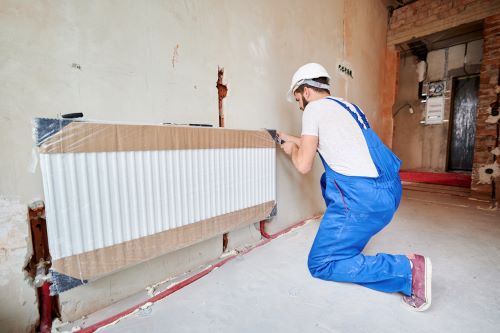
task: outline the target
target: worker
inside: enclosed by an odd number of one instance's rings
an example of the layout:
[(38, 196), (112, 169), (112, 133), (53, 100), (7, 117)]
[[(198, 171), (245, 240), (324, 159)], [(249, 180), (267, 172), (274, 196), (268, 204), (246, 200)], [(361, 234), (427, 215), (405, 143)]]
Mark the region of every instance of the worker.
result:
[(296, 101), (303, 112), (301, 138), (278, 131), (279, 138), (284, 141), (281, 146), (284, 152), (291, 157), (294, 166), (301, 174), (306, 174), (311, 170), (317, 150), (325, 170), (320, 180), (321, 190), (327, 206), (308, 257), (308, 267), (312, 276), (324, 280), (355, 283), (382, 292), (399, 292), (403, 294), (403, 301), (416, 311), (425, 311), (431, 304), (431, 284), (432, 268), (430, 259), (421, 255), (396, 255), (381, 253), (374, 256), (363, 255), (362, 251), (369, 240), (390, 222), (400, 203), (402, 189), (399, 173), (401, 161), (382, 142), (370, 126), (366, 117), (359, 107), (340, 98), (330, 96), (330, 76), (324, 67), (315, 63), (309, 63), (299, 68), (293, 76), (288, 96), (290, 101)]

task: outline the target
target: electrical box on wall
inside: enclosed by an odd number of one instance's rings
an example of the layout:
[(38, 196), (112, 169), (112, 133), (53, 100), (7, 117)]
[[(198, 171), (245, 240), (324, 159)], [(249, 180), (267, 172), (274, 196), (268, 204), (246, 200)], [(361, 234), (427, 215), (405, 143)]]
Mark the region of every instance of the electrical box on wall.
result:
[(426, 100), (424, 101), (426, 104), (426, 108), (425, 119), (421, 122), (427, 125), (440, 124), (444, 123), (444, 108), (445, 104), (444, 99), (445, 81), (434, 81), (426, 84)]
[(444, 109), (444, 96), (437, 96), (435, 97), (428, 97), (426, 104), (426, 113), (424, 123), (428, 125), (433, 124), (439, 124), (443, 123)]

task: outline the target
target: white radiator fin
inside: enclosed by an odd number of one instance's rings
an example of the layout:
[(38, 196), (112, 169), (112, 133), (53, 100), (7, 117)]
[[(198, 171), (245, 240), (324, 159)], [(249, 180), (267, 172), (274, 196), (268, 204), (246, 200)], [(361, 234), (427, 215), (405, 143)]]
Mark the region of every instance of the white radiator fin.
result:
[(267, 202), (276, 199), (275, 148), (240, 148), (236, 149), (214, 149), (89, 153), (41, 154), (40, 158), (44, 184), (49, 240), (52, 258), (57, 259), (128, 241)]

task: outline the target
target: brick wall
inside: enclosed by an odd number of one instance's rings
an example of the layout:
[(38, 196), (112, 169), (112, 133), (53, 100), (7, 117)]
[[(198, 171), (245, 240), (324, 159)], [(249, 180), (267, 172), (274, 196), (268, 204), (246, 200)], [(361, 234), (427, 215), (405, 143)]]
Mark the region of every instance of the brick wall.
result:
[(410, 40), (455, 27), (463, 24), (481, 20), (492, 15), (500, 14), (500, 0), (419, 0), (394, 11), (389, 23), (387, 38), (388, 45), (396, 45)]
[[(500, 14), (498, 14), (484, 19), (484, 33), (483, 56), (480, 73), (479, 106), (477, 114), (475, 147), (472, 180), (472, 187), (473, 193), (479, 196), (491, 196), (492, 189), (492, 185), (488, 184), (479, 184), (479, 175), (478, 170), (483, 166), (493, 162), (493, 155), (489, 152), (494, 149), (496, 145), (497, 129), (498, 124), (492, 124), (485, 122), (490, 114), (489, 108), (492, 103), (496, 101), (497, 97), (496, 89), (498, 82), (500, 66)], [(500, 177), (496, 178), (496, 193), (497, 201), (500, 201)]]

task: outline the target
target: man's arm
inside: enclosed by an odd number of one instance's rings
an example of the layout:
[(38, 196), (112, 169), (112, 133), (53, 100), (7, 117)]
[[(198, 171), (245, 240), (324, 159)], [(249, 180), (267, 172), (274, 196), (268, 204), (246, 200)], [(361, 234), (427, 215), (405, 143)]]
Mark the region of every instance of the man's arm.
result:
[(298, 145), (293, 142), (285, 142), (282, 146), (283, 150), (289, 155), (291, 156), (293, 164), (299, 172), (303, 174), (307, 174), (311, 170), (313, 163), (318, 144), (318, 137), (310, 135), (303, 135), (300, 139), (300, 145)]

